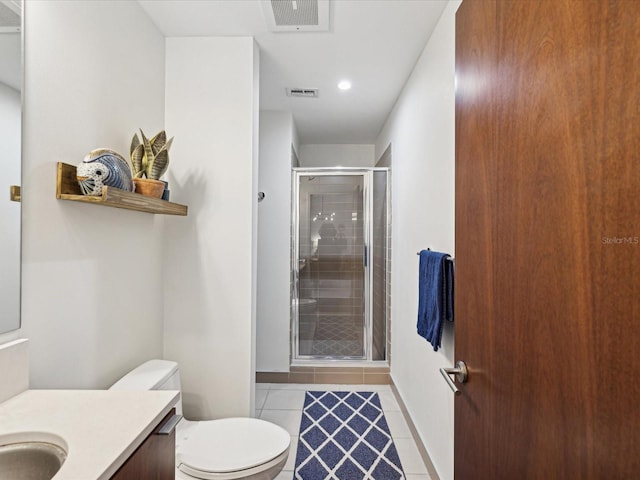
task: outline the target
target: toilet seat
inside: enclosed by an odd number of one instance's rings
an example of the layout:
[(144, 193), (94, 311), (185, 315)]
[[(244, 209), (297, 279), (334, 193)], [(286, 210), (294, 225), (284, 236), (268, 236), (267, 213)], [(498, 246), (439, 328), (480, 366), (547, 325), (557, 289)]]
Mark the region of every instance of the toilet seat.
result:
[(197, 422), (190, 428), (189, 432), (181, 442), (176, 453), (177, 467), (180, 471), (197, 479), (206, 479), (227, 480), (241, 478), (265, 471), (286, 460), (289, 452), (290, 434), (282, 428), (264, 420), (249, 418), (226, 418), (218, 420)]

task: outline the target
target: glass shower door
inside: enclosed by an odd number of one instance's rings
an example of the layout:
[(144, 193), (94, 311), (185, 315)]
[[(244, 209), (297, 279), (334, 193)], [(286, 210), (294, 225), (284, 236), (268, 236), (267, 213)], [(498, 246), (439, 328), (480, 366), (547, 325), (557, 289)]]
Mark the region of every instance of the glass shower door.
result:
[(298, 263), (298, 269), (294, 300), (297, 317), (295, 324), (295, 358), (319, 358), (364, 359), (367, 354), (367, 316), (365, 231), (367, 226), (365, 216), (365, 177), (363, 173), (346, 174), (324, 173), (297, 174), (298, 184), (297, 224), (294, 232), (297, 242), (294, 254)]

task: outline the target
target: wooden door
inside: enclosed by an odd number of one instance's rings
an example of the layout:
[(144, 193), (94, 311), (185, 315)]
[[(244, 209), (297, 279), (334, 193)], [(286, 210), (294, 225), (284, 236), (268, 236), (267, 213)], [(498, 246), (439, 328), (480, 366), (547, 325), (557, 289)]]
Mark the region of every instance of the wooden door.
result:
[(458, 11), (456, 25), (456, 357), (467, 363), (470, 378), (455, 401), (455, 480), (588, 479), (640, 479), (640, 2), (596, 0), (465, 0)]

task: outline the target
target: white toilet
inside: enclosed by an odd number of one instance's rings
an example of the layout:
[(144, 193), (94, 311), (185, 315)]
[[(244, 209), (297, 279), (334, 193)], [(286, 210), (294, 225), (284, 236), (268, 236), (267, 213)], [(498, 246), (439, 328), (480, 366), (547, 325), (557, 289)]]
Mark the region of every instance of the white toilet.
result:
[[(233, 480), (273, 480), (282, 469), (288, 457), (290, 441), (290, 434), (279, 426), (259, 419), (238, 417), (207, 421), (190, 421), (183, 418), (176, 427), (176, 478), (188, 480), (198, 479)], [(177, 363), (164, 360), (150, 360), (127, 374), (110, 388), (114, 390), (181, 390), (180, 377)], [(182, 414), (182, 404), (180, 399), (176, 407), (176, 413)]]

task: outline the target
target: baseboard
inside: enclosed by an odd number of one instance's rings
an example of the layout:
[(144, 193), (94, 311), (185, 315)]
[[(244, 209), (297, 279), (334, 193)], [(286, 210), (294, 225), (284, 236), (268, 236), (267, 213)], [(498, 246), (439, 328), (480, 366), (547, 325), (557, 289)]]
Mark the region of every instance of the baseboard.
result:
[(426, 467), (431, 480), (441, 480), (437, 472), (414, 424), (403, 400), (391, 376), (390, 377), (390, 387), (400, 407), (402, 413), (408, 425), (415, 443)]
[(390, 384), (390, 375), (388, 367), (342, 367), (338, 366), (322, 367), (318, 367), (292, 366), (289, 372), (256, 372), (256, 383), (282, 383), (315, 384), (349, 384), (353, 385), (366, 384), (386, 385)]

